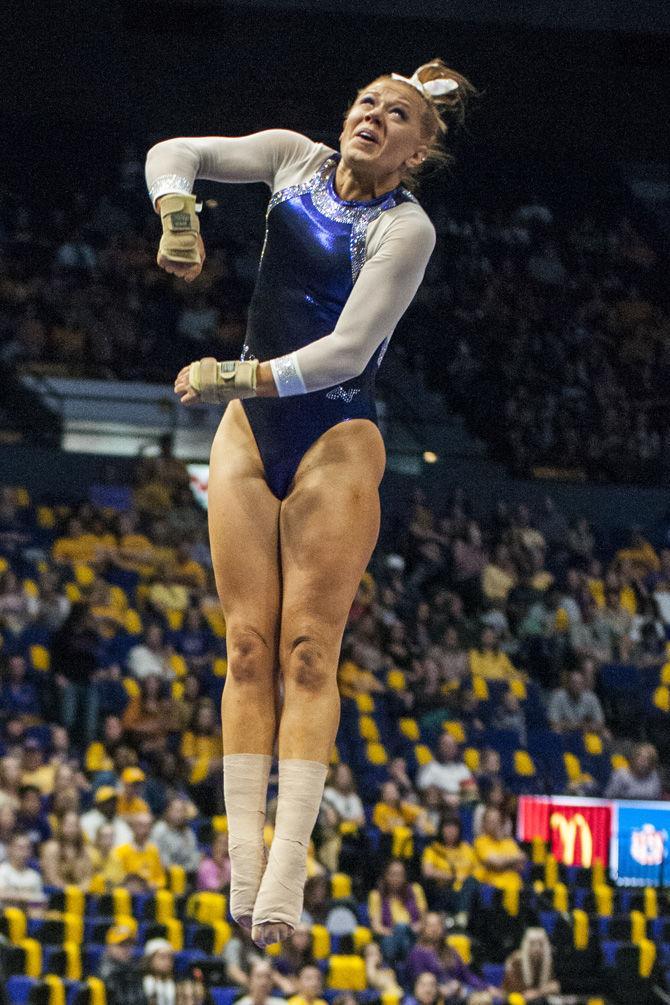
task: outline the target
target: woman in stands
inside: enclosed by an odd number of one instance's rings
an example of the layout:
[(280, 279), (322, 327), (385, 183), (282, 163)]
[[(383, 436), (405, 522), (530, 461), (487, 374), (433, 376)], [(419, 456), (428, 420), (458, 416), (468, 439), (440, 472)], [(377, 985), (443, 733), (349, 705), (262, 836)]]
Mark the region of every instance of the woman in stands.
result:
[[(291, 131), (271, 130), (243, 137), (178, 138), (159, 143), (148, 152), (146, 171), (149, 193), (164, 225), (157, 264), (190, 282), (200, 274), (205, 255), (191, 189), (197, 177), (226, 182), (265, 182), (271, 190), (265, 241), (241, 361), (199, 360), (180, 371), (174, 386), (183, 404), (233, 402), (224, 415), (212, 447), (209, 493), (210, 537), (217, 586), (227, 624), (228, 671), (223, 699), (224, 781), (232, 866), (231, 911), (237, 922), (250, 928), (259, 947), (286, 938), (298, 923), (302, 904), (307, 845), (316, 818), (340, 715), (336, 675), (341, 639), (350, 607), (379, 531), (379, 485), (385, 465), (384, 445), (375, 419), (374, 378), (390, 336), (417, 291), (434, 245), (434, 227), (407, 188), (423, 166), (448, 160), (441, 143), (451, 124), (460, 122), (473, 85), (438, 59), (419, 68), (411, 78), (386, 73), (361, 90), (344, 117), (339, 152)], [(279, 800), (276, 831), (267, 866), (262, 836), (269, 769), (278, 738)], [(283, 682), (283, 707), (279, 711), (279, 674)]]

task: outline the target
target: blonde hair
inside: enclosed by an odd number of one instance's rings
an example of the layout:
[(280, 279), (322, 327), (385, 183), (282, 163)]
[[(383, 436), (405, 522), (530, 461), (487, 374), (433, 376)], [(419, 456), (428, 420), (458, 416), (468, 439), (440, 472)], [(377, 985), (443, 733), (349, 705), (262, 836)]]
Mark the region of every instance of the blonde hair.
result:
[[(543, 987), (551, 981), (554, 975), (553, 968), (552, 949), (545, 929), (538, 927), (530, 927), (525, 931), (520, 947), (521, 967), (524, 984), (526, 989), (530, 989), (536, 986)], [(542, 940), (542, 958), (537, 979), (534, 974), (534, 965), (530, 958), (530, 942), (534, 939)]]
[[(428, 150), (424, 162), (418, 167), (407, 171), (402, 182), (409, 188), (415, 187), (420, 176), (437, 169), (447, 168), (455, 162), (454, 156), (444, 148), (444, 143), (449, 132), (463, 126), (469, 101), (482, 95), (467, 78), (447, 65), (441, 58), (435, 58), (417, 68), (415, 74), (421, 83), (440, 79), (455, 80), (459, 87), (445, 94), (429, 96), (408, 83), (392, 80), (408, 89), (421, 100), (421, 133), (428, 143)], [(374, 84), (391, 80), (391, 74), (382, 74), (357, 92), (357, 97)], [(350, 105), (345, 114), (345, 120), (350, 110)]]

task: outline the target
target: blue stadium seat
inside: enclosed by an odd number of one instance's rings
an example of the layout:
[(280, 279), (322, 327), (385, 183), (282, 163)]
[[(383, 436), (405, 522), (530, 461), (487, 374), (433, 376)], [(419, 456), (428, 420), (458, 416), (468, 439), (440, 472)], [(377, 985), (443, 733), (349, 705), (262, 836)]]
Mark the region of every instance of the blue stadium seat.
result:
[(7, 980), (6, 987), (7, 992), (11, 1005), (27, 1005), (31, 990), (38, 982), (26, 976), (12, 976)]

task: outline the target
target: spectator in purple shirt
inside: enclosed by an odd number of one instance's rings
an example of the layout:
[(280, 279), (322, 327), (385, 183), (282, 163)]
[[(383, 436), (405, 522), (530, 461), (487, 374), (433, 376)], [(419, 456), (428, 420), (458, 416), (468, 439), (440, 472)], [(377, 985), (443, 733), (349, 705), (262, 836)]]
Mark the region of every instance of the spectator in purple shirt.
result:
[(445, 927), (443, 918), (439, 913), (429, 912), (425, 918), (418, 940), (408, 956), (406, 973), (408, 982), (415, 984), (424, 973), (432, 974), (437, 980), (440, 992), (448, 1002), (460, 1002), (472, 991), (487, 990), (500, 1001), (504, 997), (500, 991), (487, 985), (485, 981), (466, 966), (460, 956), (445, 941)]
[(228, 854), (228, 836), (225, 832), (216, 834), (212, 842), (210, 854), (202, 859), (198, 869), (197, 878), (197, 890), (202, 891), (212, 891), (219, 892), (229, 885), (231, 872), (230, 860)]
[(26, 662), (23, 656), (16, 654), (9, 656), (3, 678), (2, 688), (0, 694), (0, 709), (7, 717), (17, 717), (34, 721), (40, 714), (40, 706), (38, 693), (36, 688), (27, 678)]

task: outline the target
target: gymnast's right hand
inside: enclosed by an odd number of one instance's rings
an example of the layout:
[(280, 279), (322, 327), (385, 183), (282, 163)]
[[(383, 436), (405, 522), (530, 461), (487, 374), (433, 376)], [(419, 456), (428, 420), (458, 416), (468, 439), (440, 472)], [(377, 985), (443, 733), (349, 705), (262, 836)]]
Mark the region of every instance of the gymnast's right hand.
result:
[(168, 194), (158, 199), (157, 208), (160, 214), (163, 229), (157, 257), (157, 264), (166, 271), (183, 278), (190, 283), (200, 274), (206, 256), (203, 242), (200, 233), (199, 221), (195, 211), (195, 195)]

